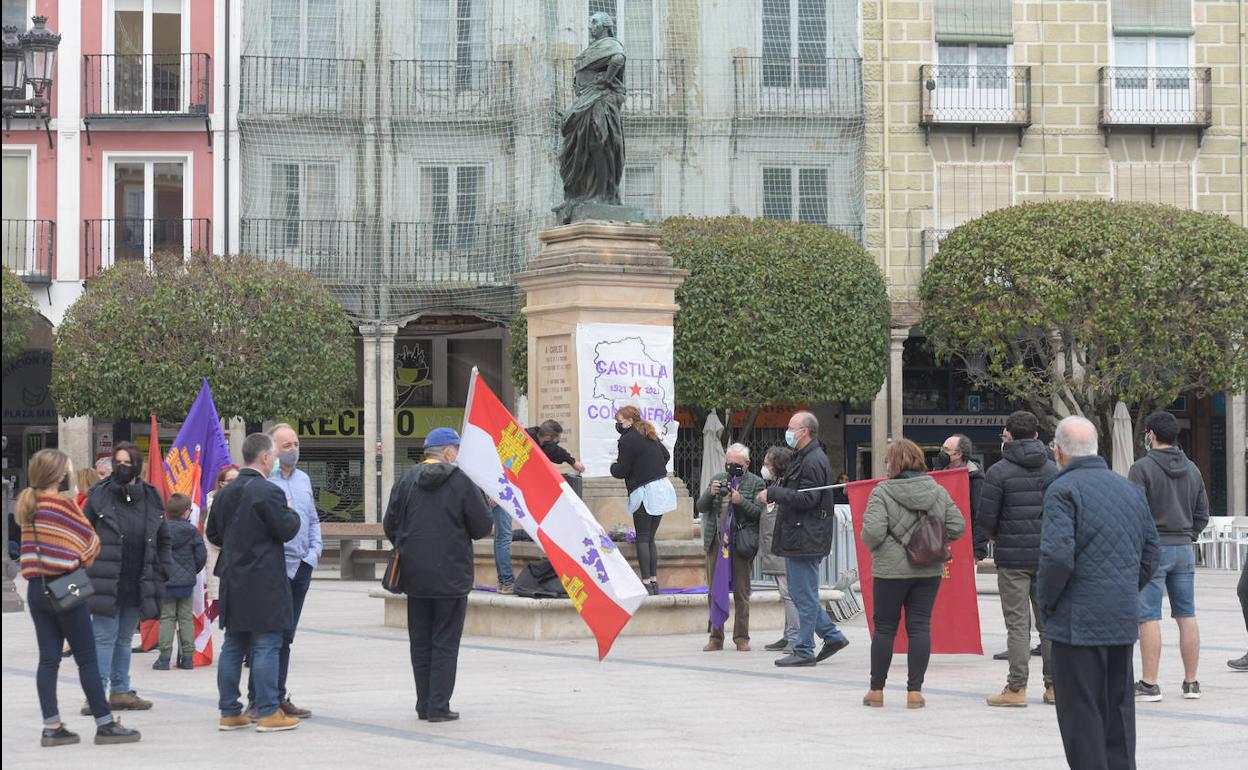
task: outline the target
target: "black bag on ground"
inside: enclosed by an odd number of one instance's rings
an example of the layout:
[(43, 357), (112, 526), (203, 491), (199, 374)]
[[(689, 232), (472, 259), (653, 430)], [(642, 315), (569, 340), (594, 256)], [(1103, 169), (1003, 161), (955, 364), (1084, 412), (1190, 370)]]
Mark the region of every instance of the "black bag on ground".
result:
[(558, 575), (548, 559), (541, 559), (527, 565), (516, 578), (514, 585), (515, 595), (527, 598), (567, 598), (567, 594)]

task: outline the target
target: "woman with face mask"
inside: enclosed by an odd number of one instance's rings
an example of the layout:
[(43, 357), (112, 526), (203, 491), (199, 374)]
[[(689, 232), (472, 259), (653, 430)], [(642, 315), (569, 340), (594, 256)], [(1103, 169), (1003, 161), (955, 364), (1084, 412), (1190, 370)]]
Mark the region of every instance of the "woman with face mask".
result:
[(100, 675), (113, 710), (144, 710), (152, 708), (151, 702), (138, 697), (130, 683), (131, 642), (140, 619), (158, 619), (171, 557), (171, 543), (164, 515), (164, 505), (160, 492), (142, 479), (143, 453), (134, 443), (122, 442), (114, 447), (112, 475), (93, 487), (89, 493), (83, 513), (101, 538), (100, 554), (89, 571), (96, 593), (89, 599)]
[(633, 517), (640, 574), (648, 592), (653, 595), (658, 595), (656, 533), (663, 515), (676, 509), (676, 494), (667, 475), (667, 464), (671, 456), (665, 445), (661, 442), (653, 425), (642, 419), (639, 409), (634, 406), (627, 406), (618, 410), (615, 416), (617, 431), (619, 435), (617, 460), (610, 467), (612, 477), (624, 479), (629, 498), (629, 510)]
[[(780, 651), (791, 654), (798, 635), (799, 618), (797, 608), (789, 593), (785, 561), (784, 557), (775, 555), (772, 551), (773, 539), (777, 515), (777, 505), (773, 502), (766, 504), (761, 518), (759, 553), (762, 575), (775, 577), (784, 607), (785, 625), (782, 638), (765, 646), (766, 651)], [(786, 447), (774, 446), (769, 448), (764, 458), (761, 475), (769, 486), (784, 475), (794, 451)]]

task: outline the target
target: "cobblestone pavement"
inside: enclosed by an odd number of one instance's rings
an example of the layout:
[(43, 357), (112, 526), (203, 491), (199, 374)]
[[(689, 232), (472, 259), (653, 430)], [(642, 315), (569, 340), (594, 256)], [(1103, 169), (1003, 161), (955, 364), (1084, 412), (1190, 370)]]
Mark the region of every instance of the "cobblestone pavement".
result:
[[(102, 761), (142, 767), (462, 767), (706, 767), (969, 768), (1061, 768), (1064, 762), (1054, 711), (1042, 704), (1038, 658), (1027, 709), (989, 709), (983, 698), (1004, 685), (1006, 666), (989, 658), (1004, 647), (1004, 628), (996, 595), (984, 593), (978, 597), (986, 656), (936, 656), (929, 669), (925, 689), (929, 707), (917, 712), (904, 709), (904, 659), (896, 659), (884, 710), (865, 709), (858, 703), (867, 685), (869, 638), (862, 618), (845, 625), (852, 646), (817, 667), (786, 674), (772, 665), (773, 655), (760, 650), (774, 632), (754, 635), (755, 652), (702, 653), (702, 636), (622, 637), (605, 663), (598, 663), (592, 641), (522, 642), (480, 637), (464, 639), (453, 707), (463, 714), (459, 722), (430, 725), (416, 720), (405, 631), (381, 626), (382, 603), (365, 595), (372, 584), (318, 579), (312, 585), (294, 649), (290, 681), (294, 701), (316, 714), (291, 733), (217, 732), (215, 669), (152, 671), (153, 653), (135, 655), (132, 671), (138, 693), (156, 702), (152, 711), (123, 714), (123, 722), (144, 732), (141, 744), (125, 746), (94, 746), (88, 718), (76, 715), (82, 698), (71, 660), (62, 664), (60, 698), (67, 724), (86, 738), (81, 745), (42, 750), (38, 745), (39, 711), (34, 684), (36, 653), (31, 623), (20, 613), (3, 616), (3, 753), (7, 767), (87, 767)], [(1248, 674), (1232, 672), (1224, 661), (1244, 654), (1248, 640), (1236, 598), (1234, 572), (1201, 570), (1196, 581), (1203, 645), (1200, 673), (1204, 699), (1185, 702), (1178, 694), (1182, 676), (1174, 624), (1165, 620), (1161, 703), (1138, 705), (1138, 758), (1140, 768), (1245, 768), (1248, 762)], [(995, 581), (981, 576), (981, 589)]]

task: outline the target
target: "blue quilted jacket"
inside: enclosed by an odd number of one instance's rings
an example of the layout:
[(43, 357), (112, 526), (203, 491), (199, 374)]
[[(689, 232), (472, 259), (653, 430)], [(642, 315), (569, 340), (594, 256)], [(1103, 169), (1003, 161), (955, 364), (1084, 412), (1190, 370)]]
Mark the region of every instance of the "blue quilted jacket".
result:
[(1048, 640), (1078, 646), (1110, 646), (1134, 644), (1138, 638), (1137, 611), (1139, 590), (1149, 581), (1160, 553), (1160, 540), (1143, 490), (1123, 477), (1113, 473), (1099, 455), (1075, 458), (1049, 485), (1045, 494), (1038, 577), (1037, 597), (1045, 618), (1045, 636)]

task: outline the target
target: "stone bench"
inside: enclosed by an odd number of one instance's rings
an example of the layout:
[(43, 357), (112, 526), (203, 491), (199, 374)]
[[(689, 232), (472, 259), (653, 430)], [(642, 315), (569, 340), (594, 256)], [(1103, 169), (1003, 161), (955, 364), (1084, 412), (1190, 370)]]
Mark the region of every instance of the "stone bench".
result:
[[(469, 594), (465, 631), (466, 635), (532, 640), (593, 638), (591, 632), (568, 599), (532, 599), (483, 591), (474, 591)], [(706, 594), (664, 594), (657, 596), (647, 596), (635, 615), (620, 635), (639, 636), (698, 634), (707, 632), (708, 607)], [(778, 631), (784, 628), (783, 604), (777, 590), (759, 589), (752, 594), (750, 605), (750, 628), (753, 636), (758, 637), (760, 631)], [(384, 600), (384, 625), (406, 629), (406, 597), (375, 588), (369, 591), (370, 597)], [(820, 594), (821, 605), (843, 598), (841, 590), (821, 589)], [(725, 626), (731, 631), (731, 615)]]
[[(321, 527), (322, 538), (326, 546), (322, 558), (331, 559), (337, 558), (341, 580), (376, 580), (375, 564), (386, 563), (389, 555), (388, 543), (384, 543), (385, 548), (367, 549), (358, 547), (361, 541), (370, 540), (385, 541), (384, 527), (379, 523), (345, 522), (322, 522)], [(330, 543), (337, 541), (337, 549), (329, 547)]]

